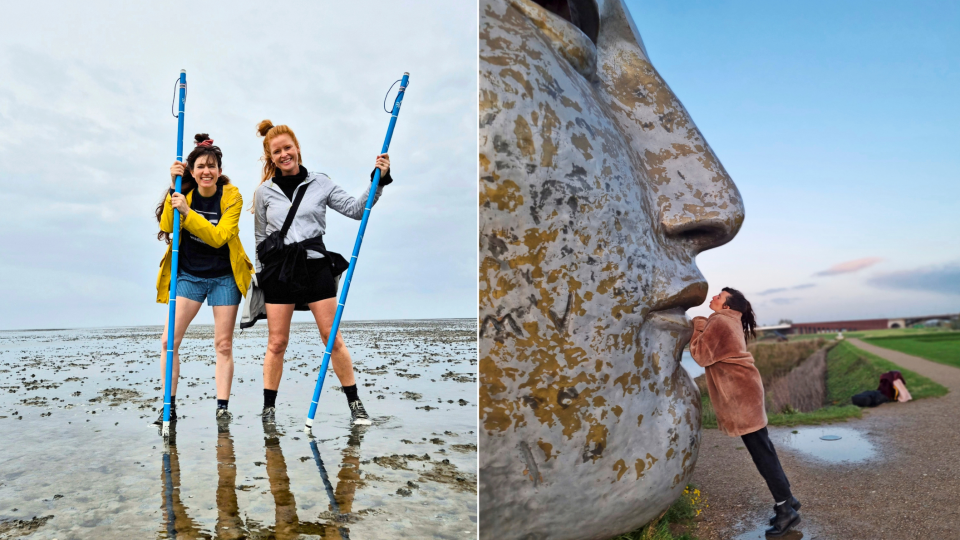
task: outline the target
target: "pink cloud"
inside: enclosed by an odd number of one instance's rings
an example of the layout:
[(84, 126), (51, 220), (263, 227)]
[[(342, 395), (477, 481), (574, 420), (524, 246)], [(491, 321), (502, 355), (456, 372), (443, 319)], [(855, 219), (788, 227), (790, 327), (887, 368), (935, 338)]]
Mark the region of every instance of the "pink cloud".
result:
[(873, 265), (883, 260), (882, 258), (874, 257), (868, 257), (860, 259), (844, 262), (833, 266), (826, 270), (819, 272), (813, 275), (820, 276), (828, 276), (855, 272)]

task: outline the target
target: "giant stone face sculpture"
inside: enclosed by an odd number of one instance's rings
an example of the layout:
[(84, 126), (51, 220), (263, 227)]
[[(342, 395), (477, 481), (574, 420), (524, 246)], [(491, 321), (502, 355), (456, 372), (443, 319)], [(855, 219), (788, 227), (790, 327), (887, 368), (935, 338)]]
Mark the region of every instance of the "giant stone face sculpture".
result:
[(691, 332), (685, 309), (703, 303), (708, 288), (694, 261), (697, 253), (729, 242), (742, 225), (743, 208), (739, 192), (679, 101), (652, 66), (636, 28), (621, 0), (524, 0), (480, 0), (480, 528), (483, 539), (602, 539), (643, 525), (664, 511), (683, 489), (696, 463), (700, 439), (699, 392), (678, 361)]

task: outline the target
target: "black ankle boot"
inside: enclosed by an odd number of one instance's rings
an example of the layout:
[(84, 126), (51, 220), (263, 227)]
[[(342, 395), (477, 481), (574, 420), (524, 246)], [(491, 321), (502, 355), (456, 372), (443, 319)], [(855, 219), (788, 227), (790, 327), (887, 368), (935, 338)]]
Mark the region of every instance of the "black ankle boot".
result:
[[(794, 510), (799, 511), (801, 507), (801, 502), (792, 495), (785, 504), (789, 504)], [(776, 522), (776, 515), (775, 515), (769, 519), (769, 524), (772, 525)], [(776, 513), (776, 505), (774, 505), (774, 510)]]
[(782, 536), (791, 528), (799, 524), (801, 519), (796, 510), (788, 503), (783, 504), (775, 507), (776, 514), (773, 527), (765, 531), (766, 537), (778, 537)]

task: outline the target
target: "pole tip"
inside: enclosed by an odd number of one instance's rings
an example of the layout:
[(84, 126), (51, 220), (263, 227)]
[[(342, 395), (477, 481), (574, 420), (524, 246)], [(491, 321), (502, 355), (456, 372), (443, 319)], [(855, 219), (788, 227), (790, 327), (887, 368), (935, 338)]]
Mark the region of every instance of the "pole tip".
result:
[(404, 72), (405, 77), (406, 76), (409, 76), (410, 75), (409, 72)]
[(181, 69), (180, 73), (186, 73), (186, 70), (185, 69)]

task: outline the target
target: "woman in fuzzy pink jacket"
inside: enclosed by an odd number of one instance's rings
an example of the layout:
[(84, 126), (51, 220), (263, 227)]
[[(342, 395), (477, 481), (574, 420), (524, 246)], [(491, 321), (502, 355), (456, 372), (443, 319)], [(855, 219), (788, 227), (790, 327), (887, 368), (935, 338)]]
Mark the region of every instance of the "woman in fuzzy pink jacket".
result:
[(776, 502), (774, 509), (777, 514), (769, 521), (773, 527), (766, 531), (766, 536), (779, 537), (800, 522), (800, 503), (793, 495), (766, 428), (767, 422), (762, 381), (751, 354), (746, 347), (747, 336), (755, 337), (755, 316), (751, 306), (742, 293), (732, 288), (724, 288), (721, 293), (712, 298), (709, 306), (714, 312), (709, 318), (697, 317), (693, 318), (694, 330), (690, 345), (691, 355), (698, 364), (704, 367), (708, 390), (720, 430), (730, 436), (741, 437), (761, 475), (766, 482)]

